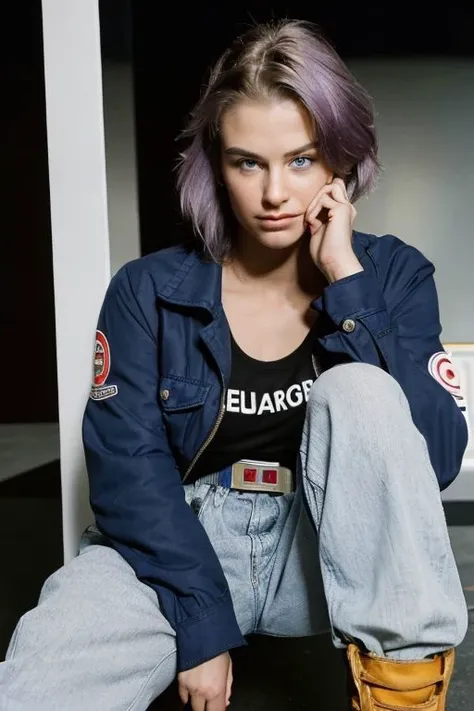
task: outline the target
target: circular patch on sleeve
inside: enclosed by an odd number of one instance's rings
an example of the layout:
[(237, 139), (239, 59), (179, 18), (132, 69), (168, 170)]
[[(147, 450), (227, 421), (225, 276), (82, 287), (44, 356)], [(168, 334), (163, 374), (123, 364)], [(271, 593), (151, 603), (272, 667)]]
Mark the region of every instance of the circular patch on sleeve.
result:
[(107, 339), (104, 333), (97, 329), (96, 336), (94, 358), (94, 387), (101, 387), (106, 381), (109, 375), (111, 359), (110, 354), (110, 347)]
[(431, 375), (449, 392), (455, 397), (461, 399), (463, 398), (459, 375), (453, 362), (450, 355), (443, 351), (432, 355), (428, 364), (428, 369)]

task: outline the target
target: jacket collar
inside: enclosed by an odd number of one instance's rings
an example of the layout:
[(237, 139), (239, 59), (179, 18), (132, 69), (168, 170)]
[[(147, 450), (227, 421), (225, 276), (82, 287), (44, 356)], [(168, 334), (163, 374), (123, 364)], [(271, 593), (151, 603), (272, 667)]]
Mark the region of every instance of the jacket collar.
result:
[(221, 308), (222, 270), (221, 264), (207, 261), (195, 250), (184, 253), (184, 257), (181, 263), (158, 293), (158, 297), (172, 304), (190, 308), (202, 308), (208, 311), (215, 317)]
[[(207, 261), (195, 250), (188, 251), (183, 249), (182, 254), (182, 260), (169, 279), (158, 293), (158, 297), (169, 303), (189, 308), (201, 308), (211, 313), (215, 319), (222, 310), (221, 296), (222, 282), (222, 266), (213, 262)], [(366, 242), (367, 235), (353, 231), (352, 240), (352, 246), (357, 257), (362, 260), (366, 252)]]

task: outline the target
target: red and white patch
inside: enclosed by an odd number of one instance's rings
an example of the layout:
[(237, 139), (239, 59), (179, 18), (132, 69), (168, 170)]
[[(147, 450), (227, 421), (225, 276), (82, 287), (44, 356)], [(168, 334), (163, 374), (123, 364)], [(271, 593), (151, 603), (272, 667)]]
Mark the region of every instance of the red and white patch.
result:
[(432, 355), (428, 363), (428, 369), (430, 373), (438, 383), (444, 387), (455, 399), (461, 409), (466, 409), (466, 403), (464, 395), (462, 391), (458, 372), (452, 360), (451, 355), (446, 352), (442, 351)]
[(104, 333), (98, 330), (97, 329), (96, 336), (94, 359), (94, 387), (101, 387), (106, 381), (110, 372), (110, 347), (107, 339)]
[(93, 383), (90, 394), (90, 397), (95, 400), (104, 400), (117, 394), (118, 390), (117, 385), (105, 385), (110, 373), (111, 359), (110, 347), (105, 334), (101, 331), (97, 329), (94, 353), (94, 368)]

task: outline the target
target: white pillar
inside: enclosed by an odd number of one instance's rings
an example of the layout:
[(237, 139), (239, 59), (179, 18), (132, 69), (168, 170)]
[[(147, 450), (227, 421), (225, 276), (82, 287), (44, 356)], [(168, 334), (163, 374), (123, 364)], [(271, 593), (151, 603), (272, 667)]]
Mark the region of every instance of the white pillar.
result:
[(82, 418), (92, 378), (92, 359), (96, 322), (105, 291), (110, 279), (110, 255), (103, 110), (102, 73), (98, 0), (42, 0), (48, 148), (52, 231), (57, 353), (64, 554), (66, 563), (76, 554), (80, 532), (91, 520), (81, 433)]

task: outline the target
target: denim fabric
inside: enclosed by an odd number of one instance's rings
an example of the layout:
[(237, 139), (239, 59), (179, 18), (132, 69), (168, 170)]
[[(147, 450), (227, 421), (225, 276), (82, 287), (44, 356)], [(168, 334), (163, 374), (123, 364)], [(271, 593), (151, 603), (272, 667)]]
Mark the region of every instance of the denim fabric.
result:
[[(467, 630), (467, 609), (448, 536), (437, 480), (430, 462), (426, 442), (413, 423), (408, 402), (396, 381), (382, 370), (364, 363), (337, 366), (319, 376), (311, 390), (302, 441), (296, 492), (281, 496), (236, 491), (201, 483), (185, 486), (185, 497), (209, 536), (228, 580), (238, 623), (243, 634), (256, 633), (278, 636), (304, 636), (331, 630), (335, 646), (343, 648), (349, 639), (378, 655), (399, 659), (417, 659), (460, 644)], [(38, 606), (22, 617), (11, 641), (6, 661), (0, 665), (0, 711), (143, 711), (171, 682), (177, 673), (175, 632), (162, 614), (154, 590), (137, 580), (132, 569), (93, 526), (82, 537), (79, 555), (45, 581)]]

